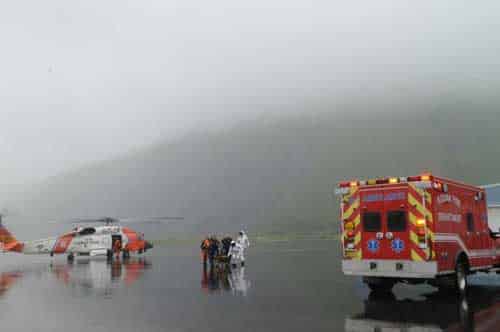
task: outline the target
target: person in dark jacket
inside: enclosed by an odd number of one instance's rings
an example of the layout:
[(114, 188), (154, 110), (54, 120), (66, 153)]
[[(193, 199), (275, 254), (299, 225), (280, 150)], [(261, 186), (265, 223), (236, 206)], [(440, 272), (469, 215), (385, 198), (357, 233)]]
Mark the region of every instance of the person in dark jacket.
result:
[(208, 252), (208, 256), (210, 264), (213, 266), (215, 257), (219, 254), (219, 242), (216, 238), (215, 236), (210, 238), (210, 244)]
[(222, 254), (225, 256), (227, 256), (231, 245), (232, 239), (229, 235), (227, 235), (221, 240), (222, 244)]

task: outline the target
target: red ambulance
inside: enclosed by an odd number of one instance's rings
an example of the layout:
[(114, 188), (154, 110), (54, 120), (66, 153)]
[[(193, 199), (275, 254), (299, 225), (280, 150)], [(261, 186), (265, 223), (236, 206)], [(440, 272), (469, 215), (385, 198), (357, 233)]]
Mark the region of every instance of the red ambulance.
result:
[(492, 229), (488, 223), (488, 209), (485, 189), (429, 174), (415, 176), (373, 179), (364, 181), (355, 181), (341, 182), (335, 192), (340, 196), (340, 217), (342, 252), (342, 269), (345, 275), (362, 276), (365, 283), (373, 290), (390, 290), (396, 282), (401, 282), (414, 284), (426, 282), (435, 286), (456, 289), (460, 295), (465, 294), (467, 287), (467, 275), (479, 272), (495, 272), (500, 266), (500, 234), (498, 229)]

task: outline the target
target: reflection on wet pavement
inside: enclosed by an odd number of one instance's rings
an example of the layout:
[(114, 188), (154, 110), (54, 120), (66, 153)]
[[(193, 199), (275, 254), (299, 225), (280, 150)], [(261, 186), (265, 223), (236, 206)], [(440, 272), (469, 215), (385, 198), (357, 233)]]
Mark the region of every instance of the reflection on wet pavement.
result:
[(106, 295), (110, 295), (115, 287), (116, 288), (129, 286), (139, 279), (142, 275), (145, 269), (149, 268), (151, 265), (145, 258), (131, 258), (123, 260), (113, 260), (111, 263), (105, 260), (85, 259), (81, 259), (71, 264), (65, 263), (51, 264), (50, 269), (59, 281), (68, 286), (70, 286), (74, 289), (80, 289), (84, 293), (99, 292)]
[[(117, 332), (140, 331), (154, 332), (167, 331), (234, 331), (236, 326), (239, 332), (252, 331), (328, 331), (392, 331), (428, 332), (433, 331), (500, 331), (500, 277), (495, 275), (481, 275), (474, 281), (467, 301), (458, 302), (455, 297), (437, 292), (435, 288), (423, 285), (398, 285), (391, 296), (372, 295), (359, 279), (344, 276), (341, 271), (337, 252), (328, 241), (297, 241), (260, 244), (252, 248), (247, 258), (247, 266), (226, 271), (201, 267), (198, 248), (175, 247), (159, 248), (145, 256), (109, 263), (104, 260), (78, 259), (72, 264), (68, 264), (64, 257), (56, 258), (7, 255), (0, 255), (0, 319), (3, 331), (68, 331), (96, 331)], [(28, 309), (30, 317), (26, 320)]]
[(203, 291), (210, 294), (214, 294), (222, 291), (229, 292), (234, 295), (242, 296), (246, 296), (251, 286), (250, 281), (245, 278), (245, 267), (240, 267), (234, 268), (228, 267), (223, 269), (215, 267), (203, 265), (202, 270), (201, 287)]
[[(103, 260), (80, 259), (72, 263), (54, 263), (48, 264), (48, 270), (60, 284), (73, 287), (71, 289), (81, 290), (83, 294), (99, 293), (105, 295), (110, 295), (115, 287), (116, 288), (129, 286), (142, 276), (145, 269), (149, 268), (151, 265), (145, 258), (131, 258), (122, 261), (118, 260), (110, 262)], [(15, 281), (30, 274), (38, 274), (45, 271), (46, 267), (45, 265), (37, 269), (19, 271), (5, 272), (0, 274), (0, 297), (8, 290), (15, 285)]]
[(22, 273), (18, 272), (8, 272), (4, 273), (0, 273), (0, 296), (1, 297), (15, 284), (16, 280), (22, 277)]
[(389, 331), (393, 332), (400, 331), (428, 332), (433, 331), (500, 331), (500, 287), (490, 286), (472, 286), (466, 298), (458, 299), (456, 295), (437, 291), (422, 295), (424, 300), (404, 299), (397, 299), (393, 293), (380, 293), (372, 292), (364, 302), (364, 312), (349, 316), (345, 319), (345, 331), (351, 332), (366, 331)]

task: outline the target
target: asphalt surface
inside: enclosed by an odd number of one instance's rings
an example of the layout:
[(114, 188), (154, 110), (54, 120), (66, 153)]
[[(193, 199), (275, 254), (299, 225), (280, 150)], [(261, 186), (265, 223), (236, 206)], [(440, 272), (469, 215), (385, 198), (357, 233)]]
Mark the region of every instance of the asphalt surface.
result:
[(336, 242), (329, 240), (294, 240), (255, 243), (247, 252), (247, 267), (234, 269), (230, 274), (202, 269), (196, 244), (159, 247), (141, 257), (133, 257), (128, 261), (116, 261), (110, 264), (104, 260), (79, 260), (69, 265), (63, 256), (55, 258), (9, 254), (0, 255), (0, 318), (3, 331), (256, 331), (497, 331), (500, 324), (500, 277), (481, 276), (474, 279), (469, 298), (463, 301), (438, 292), (430, 286), (415, 286), (397, 285), (391, 295), (372, 295), (358, 279), (345, 277), (341, 274)]

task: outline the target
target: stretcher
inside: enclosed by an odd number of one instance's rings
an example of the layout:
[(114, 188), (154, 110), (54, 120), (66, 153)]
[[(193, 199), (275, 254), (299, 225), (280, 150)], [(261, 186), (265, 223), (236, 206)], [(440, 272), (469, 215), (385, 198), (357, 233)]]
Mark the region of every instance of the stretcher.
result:
[(215, 262), (218, 263), (224, 263), (228, 264), (230, 261), (230, 257), (229, 257), (225, 255), (219, 255), (215, 257)]
[(217, 269), (221, 270), (225, 270), (229, 268), (230, 261), (230, 257), (229, 257), (225, 255), (219, 255), (214, 258), (215, 266)]

